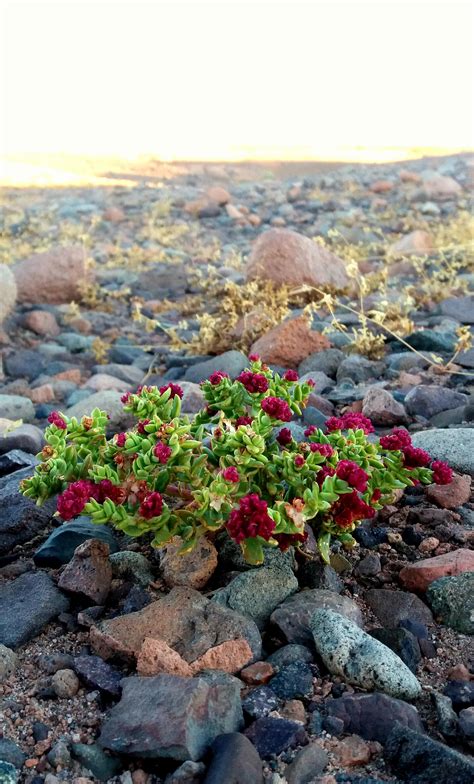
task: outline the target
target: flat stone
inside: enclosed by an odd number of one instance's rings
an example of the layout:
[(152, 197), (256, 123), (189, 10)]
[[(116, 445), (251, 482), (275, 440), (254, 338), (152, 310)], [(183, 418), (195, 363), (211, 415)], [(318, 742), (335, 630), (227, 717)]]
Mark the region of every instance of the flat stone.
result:
[(393, 651), (360, 629), (357, 625), (335, 612), (325, 609), (316, 611), (312, 617), (310, 624), (313, 633), (316, 649), (331, 673), (343, 676), (348, 682), (366, 689), (376, 689), (395, 697), (413, 699), (421, 694), (421, 686), (413, 674)]
[(199, 760), (209, 748), (212, 742), (221, 734), (238, 731), (243, 722), (239, 688), (232, 682), (211, 685), (201, 678), (188, 679), (164, 674), (149, 678), (131, 677), (123, 679), (123, 692), (121, 700), (109, 713), (103, 724), (99, 741), (102, 746), (117, 753), (142, 758), (170, 758), (176, 760)]
[(261, 657), (261, 638), (255, 623), (250, 619), (210, 601), (193, 589), (177, 587), (162, 599), (153, 602), (140, 611), (101, 622), (98, 626), (91, 629), (91, 645), (96, 652), (106, 659), (118, 654), (131, 661), (138, 655), (146, 637), (162, 640), (181, 655), (189, 664), (216, 645), (229, 640), (246, 639), (256, 660)]
[(263, 784), (263, 777), (262, 762), (254, 745), (242, 733), (229, 733), (218, 736), (211, 745), (212, 757), (202, 784), (242, 784)]
[(422, 414), (424, 417), (429, 418), (446, 410), (452, 409), (464, 405), (468, 402), (468, 396), (448, 388), (434, 385), (418, 385), (409, 391), (405, 398), (405, 405), (409, 414)]
[(412, 440), (414, 446), (425, 449), (431, 455), (433, 459), (445, 461), (456, 471), (460, 473), (466, 473), (474, 478), (474, 428), (455, 428), (453, 429), (436, 429), (419, 432), (414, 434)]
[(242, 352), (235, 350), (230, 350), (220, 355), (204, 361), (196, 363), (188, 368), (184, 376), (184, 380), (197, 383), (207, 379), (215, 371), (220, 370), (227, 373), (234, 380), (248, 365), (248, 359)]
[(274, 609), (289, 596), (298, 590), (298, 581), (292, 572), (288, 571), (284, 573), (263, 566), (263, 567), (242, 573), (235, 578), (227, 585), (214, 593), (212, 601), (236, 611), (254, 620), (259, 629), (263, 629)]
[(474, 634), (474, 570), (456, 576), (439, 578), (430, 584), (427, 590), (427, 599), (436, 617), (444, 624), (464, 634)]
[(465, 548), (461, 548), (441, 555), (415, 562), (403, 568), (399, 573), (399, 577), (404, 586), (411, 591), (425, 592), (430, 584), (434, 581), (442, 577), (455, 576), (469, 571), (474, 572), (474, 551)]
[(264, 685), (253, 689), (242, 699), (242, 707), (245, 714), (253, 719), (263, 718), (278, 707), (279, 703), (279, 699), (270, 687)]
[(280, 668), (295, 662), (303, 662), (312, 663), (314, 660), (313, 652), (305, 646), (298, 644), (289, 644), (280, 648), (270, 655), (267, 660), (271, 665), (277, 668)]
[(415, 707), (406, 702), (375, 691), (371, 694), (349, 694), (326, 702), (326, 707), (329, 715), (343, 720), (344, 732), (357, 734), (367, 740), (374, 740), (384, 743), (393, 729), (394, 723), (396, 722), (423, 733), (423, 726), (419, 714)]
[(304, 744), (306, 740), (306, 733), (301, 723), (285, 719), (269, 717), (258, 719), (245, 730), (245, 734), (256, 748), (259, 754), (263, 759), (267, 759), (273, 755), (277, 755), (286, 750)]
[(121, 696), (121, 681), (123, 677), (122, 673), (117, 669), (97, 656), (91, 655), (81, 655), (74, 658), (73, 663), (74, 670), (86, 687), (92, 690), (98, 690), (108, 697), (115, 698)]
[(29, 541), (48, 525), (55, 511), (56, 505), (54, 500), (50, 499), (41, 507), (37, 506), (31, 499), (27, 498), (20, 493), (19, 485), (22, 480), (31, 477), (33, 470), (30, 466), (6, 476), (0, 479), (0, 555), (11, 553), (14, 548)]
[(340, 594), (345, 586), (331, 565), (325, 564), (318, 560), (312, 561), (306, 561), (298, 568), (298, 581), (301, 588), (325, 589)]
[(270, 681), (269, 686), (279, 698), (286, 700), (307, 698), (312, 695), (314, 674), (311, 665), (305, 662), (295, 662), (282, 666), (277, 674)]
[(91, 539), (98, 539), (108, 544), (111, 553), (116, 553), (119, 547), (111, 529), (107, 526), (91, 523), (89, 519), (84, 517), (79, 517), (56, 528), (34, 554), (34, 561), (37, 566), (56, 568), (69, 562), (72, 558), (76, 549), (84, 542)]
[(392, 627), (398, 626), (401, 621), (408, 619), (430, 625), (434, 622), (430, 609), (414, 594), (401, 591), (395, 591), (384, 589), (369, 589), (364, 596), (365, 600), (383, 626)]
[(471, 758), (467, 757), (426, 735), (396, 724), (384, 746), (384, 757), (398, 777), (410, 784), (446, 784), (471, 784), (474, 779), (474, 763)]
[(67, 599), (56, 587), (49, 576), (43, 572), (31, 572), (22, 575), (15, 580), (0, 587), (0, 642), (8, 647), (15, 649), (40, 633), (47, 623), (69, 608), (69, 603)]
[(270, 620), (284, 635), (287, 642), (313, 646), (313, 638), (310, 627), (310, 622), (315, 611), (322, 608), (328, 608), (337, 612), (353, 621), (362, 628), (363, 623), (361, 611), (355, 602), (347, 597), (339, 595), (331, 591), (322, 589), (314, 589), (300, 592), (289, 597), (272, 613)]
[(38, 463), (37, 458), (31, 454), (18, 449), (14, 449), (0, 455), (0, 478), (6, 476), (22, 469), (35, 467)]
[(18, 769), (22, 768), (26, 759), (26, 756), (18, 745), (10, 739), (3, 737), (0, 740), (0, 760), (9, 763)]
[(65, 413), (69, 417), (75, 417), (80, 420), (84, 415), (89, 415), (94, 408), (106, 411), (109, 416), (109, 427), (116, 429), (126, 429), (130, 423), (130, 415), (124, 411), (123, 404), (121, 400), (121, 393), (113, 390), (104, 390), (92, 394), (68, 408)]

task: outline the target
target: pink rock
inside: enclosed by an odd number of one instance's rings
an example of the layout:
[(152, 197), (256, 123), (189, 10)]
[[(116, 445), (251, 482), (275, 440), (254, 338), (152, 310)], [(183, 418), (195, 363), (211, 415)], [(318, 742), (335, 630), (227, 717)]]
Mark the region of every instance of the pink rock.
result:
[(393, 244), (390, 248), (391, 253), (398, 256), (408, 256), (412, 255), (419, 256), (423, 256), (429, 254), (433, 251), (433, 243), (431, 235), (427, 231), (421, 230), (414, 230)]
[(331, 286), (337, 289), (343, 289), (349, 286), (350, 281), (347, 275), (344, 262), (330, 251), (314, 241), (296, 232), (285, 229), (273, 229), (262, 233), (253, 245), (247, 266), (246, 276), (248, 280), (258, 278), (272, 281), (277, 284), (287, 284), (291, 286), (299, 286), (306, 284), (316, 287)]
[(385, 193), (391, 191), (395, 185), (389, 180), (377, 180), (370, 186), (370, 190), (374, 193)]
[(429, 499), (445, 509), (454, 509), (468, 502), (470, 498), (471, 488), (471, 477), (468, 475), (462, 475), (454, 474), (451, 482), (446, 485), (439, 485), (435, 484), (429, 485), (426, 489), (426, 494)]
[(230, 640), (210, 648), (207, 652), (190, 664), (194, 674), (207, 669), (218, 670), (233, 674), (240, 671), (252, 658), (252, 652), (247, 641), (242, 639)]
[(179, 380), (179, 385), (183, 391), (183, 396), (181, 402), (181, 409), (182, 413), (193, 414), (197, 413), (202, 408), (205, 406), (205, 399), (204, 394), (199, 384), (187, 381), (183, 381)]
[(311, 354), (327, 349), (330, 345), (326, 336), (318, 332), (311, 330), (309, 322), (304, 315), (284, 321), (261, 337), (252, 345), (250, 353), (258, 354), (264, 362), (291, 368), (296, 368), (302, 360)]
[(364, 397), (362, 411), (363, 415), (371, 419), (375, 425), (391, 426), (392, 425), (402, 424), (407, 422), (407, 415), (404, 406), (394, 398), (390, 392), (380, 387), (371, 387)]
[(60, 332), (59, 326), (53, 313), (39, 310), (33, 310), (26, 314), (24, 321), (24, 326), (39, 335), (44, 336), (44, 335), (57, 336)]
[(55, 398), (55, 393), (53, 388), (51, 384), (44, 384), (40, 386), (30, 390), (29, 392), (29, 396), (32, 402), (36, 404), (43, 403), (47, 403), (53, 401)]
[(97, 392), (105, 390), (113, 390), (121, 392), (125, 392), (131, 390), (130, 384), (116, 377), (106, 373), (96, 373), (87, 380), (83, 386)]
[(439, 200), (443, 200), (452, 198), (462, 195), (462, 186), (455, 180), (452, 177), (436, 174), (424, 181), (422, 188), (425, 196), (430, 199)]
[(174, 675), (185, 677), (192, 677), (193, 671), (188, 663), (175, 651), (162, 640), (150, 638), (145, 638), (137, 659), (137, 671), (139, 675), (148, 676), (156, 675), (163, 672)]
[(455, 576), (465, 572), (474, 571), (474, 551), (461, 548), (450, 552), (411, 564), (405, 567), (400, 571), (399, 576), (402, 583), (408, 590), (415, 591), (424, 592), (431, 583), (439, 578), (447, 576)]
[(255, 686), (265, 684), (272, 678), (275, 673), (275, 669), (271, 663), (262, 661), (260, 661), (249, 665), (242, 670), (240, 674), (240, 677), (246, 684)]
[(103, 219), (110, 222), (114, 223), (118, 223), (124, 220), (126, 216), (122, 209), (118, 207), (113, 207), (113, 206), (106, 209), (103, 215)]
[(231, 200), (231, 196), (228, 191), (224, 188), (220, 186), (212, 186), (207, 190), (206, 195), (208, 200), (222, 206), (228, 204)]
[(60, 588), (71, 593), (86, 597), (97, 604), (103, 604), (109, 592), (112, 579), (112, 569), (109, 559), (110, 550), (108, 543), (95, 539), (89, 539), (75, 549), (73, 558), (67, 565), (60, 578), (58, 584)]
[(83, 286), (92, 279), (91, 270), (87, 267), (85, 250), (80, 246), (56, 247), (44, 253), (35, 254), (19, 262), (13, 267), (18, 293), (18, 299), (20, 303), (26, 302), (58, 304), (79, 301), (83, 293)]

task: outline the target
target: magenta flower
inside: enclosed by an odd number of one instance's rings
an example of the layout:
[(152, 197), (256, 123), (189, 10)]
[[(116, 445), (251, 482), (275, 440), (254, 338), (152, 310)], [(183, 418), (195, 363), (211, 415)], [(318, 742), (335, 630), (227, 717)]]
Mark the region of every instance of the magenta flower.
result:
[(53, 425), (59, 429), (64, 430), (67, 428), (67, 424), (61, 415), (56, 411), (52, 411), (48, 417), (48, 422)]
[(257, 373), (253, 373), (250, 371), (244, 371), (235, 379), (240, 382), (250, 394), (261, 394), (267, 391), (269, 386), (268, 379), (263, 374)]
[(237, 468), (232, 466), (226, 468), (222, 471), (222, 475), (225, 480), (232, 483), (237, 483), (240, 481), (240, 477)]
[(154, 448), (154, 454), (161, 464), (166, 464), (170, 457), (172, 453), (172, 449), (168, 445), (158, 441)]
[(240, 543), (248, 538), (254, 538), (258, 536), (268, 541), (272, 536), (275, 524), (268, 514), (268, 504), (256, 494), (254, 493), (243, 497), (239, 502), (239, 508), (231, 511), (227, 524), (227, 529), (232, 539), (238, 543)]
[(411, 445), (411, 437), (407, 430), (403, 428), (394, 428), (391, 433), (385, 436), (382, 436), (379, 441), (381, 447), (385, 449), (395, 451), (402, 450), (406, 447)]
[(292, 434), (290, 428), (282, 428), (276, 437), (277, 442), (282, 446), (287, 446), (292, 440)]
[(292, 413), (288, 403), (280, 398), (270, 396), (262, 400), (261, 406), (262, 410), (272, 418), (282, 421), (290, 421), (292, 417)]
[(433, 480), (436, 484), (445, 485), (451, 483), (453, 476), (453, 471), (444, 461), (436, 460), (431, 464), (431, 468), (433, 472)]
[(147, 494), (139, 507), (139, 515), (143, 518), (148, 520), (161, 515), (163, 507), (163, 503), (161, 493), (154, 491)]
[(330, 417), (326, 422), (326, 428), (327, 432), (332, 432), (338, 430), (354, 430), (361, 429), (367, 434), (374, 432), (374, 428), (370, 420), (366, 417), (359, 413), (347, 412), (340, 417)]
[(297, 372), (295, 370), (289, 369), (284, 373), (283, 378), (283, 379), (287, 381), (294, 382), (298, 381), (299, 376)]
[(336, 467), (336, 473), (339, 478), (347, 482), (351, 486), (363, 494), (367, 488), (369, 476), (358, 464), (350, 460), (341, 460)]
[(161, 395), (169, 389), (171, 390), (170, 398), (174, 398), (176, 396), (182, 398), (184, 394), (182, 388), (178, 385), (171, 382), (169, 384), (159, 387), (159, 391)]
[(212, 385), (216, 386), (220, 384), (223, 379), (228, 378), (230, 378), (228, 374), (222, 371), (216, 371), (209, 376), (209, 381)]

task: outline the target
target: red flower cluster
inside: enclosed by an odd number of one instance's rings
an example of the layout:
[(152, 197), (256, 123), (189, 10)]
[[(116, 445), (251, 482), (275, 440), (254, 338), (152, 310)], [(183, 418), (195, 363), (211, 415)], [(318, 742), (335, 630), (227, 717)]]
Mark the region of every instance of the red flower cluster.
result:
[(319, 470), (316, 477), (317, 484), (321, 488), (324, 481), (326, 477), (335, 475), (335, 469), (331, 466), (322, 465)]
[(137, 430), (139, 434), (144, 435), (146, 434), (145, 427), (147, 425), (150, 423), (150, 419), (144, 419), (146, 420), (139, 421), (137, 425)]
[(436, 460), (431, 464), (431, 468), (433, 472), (433, 481), (437, 484), (443, 485), (448, 484), (452, 481), (453, 477), (453, 471), (444, 461)]
[(121, 400), (122, 404), (126, 405), (128, 402), (130, 398), (132, 393), (128, 391), (121, 396)]
[(305, 461), (305, 459), (303, 455), (297, 454), (294, 459), (294, 465), (297, 467), (301, 467), (304, 465)]
[(407, 468), (415, 468), (428, 466), (431, 461), (431, 457), (425, 450), (409, 445), (403, 448), (404, 462), (404, 466)]
[(361, 429), (367, 434), (374, 432), (374, 428), (371, 421), (366, 417), (359, 413), (347, 412), (339, 417), (331, 417), (326, 420), (326, 428), (327, 432), (332, 432), (338, 430), (354, 430)]
[(235, 424), (236, 429), (240, 426), (245, 426), (250, 425), (253, 421), (251, 417), (247, 416), (241, 416), (236, 419)]
[(222, 471), (222, 475), (225, 480), (232, 483), (238, 483), (240, 479), (239, 474), (235, 466), (231, 466), (226, 468)]
[(364, 519), (375, 517), (375, 510), (360, 498), (356, 490), (349, 494), (342, 494), (332, 508), (331, 513), (336, 524), (342, 528), (346, 528), (350, 526), (355, 522)]
[(312, 442), (310, 445), (310, 451), (315, 453), (316, 452), (320, 453), (324, 458), (330, 458), (334, 453), (334, 449), (330, 444), (316, 443)]
[(316, 427), (317, 426), (311, 425), (307, 428), (305, 429), (304, 434), (306, 437), (310, 437), (317, 429)]
[(158, 459), (161, 464), (166, 464), (170, 457), (173, 450), (166, 444), (162, 442), (158, 442), (154, 448), (154, 454)]
[(308, 537), (308, 534), (305, 532), (301, 534), (296, 533), (290, 534), (283, 533), (279, 534), (275, 534), (273, 538), (275, 538), (279, 545), (279, 549), (283, 552), (287, 551), (291, 546), (296, 545), (300, 543), (304, 543)]
[(289, 428), (282, 428), (276, 437), (277, 442), (282, 446), (288, 445), (292, 440), (292, 434)]
[(407, 430), (400, 428), (394, 428), (391, 433), (380, 438), (380, 446), (385, 449), (393, 451), (402, 450), (406, 447), (411, 445), (411, 437)]
[(147, 494), (139, 507), (139, 515), (143, 518), (148, 520), (161, 515), (163, 507), (163, 502), (161, 494), (156, 491)]
[(121, 448), (125, 446), (127, 435), (125, 432), (121, 432), (116, 435), (115, 440), (116, 445)]
[(358, 464), (350, 460), (341, 460), (336, 467), (336, 473), (339, 478), (347, 482), (352, 487), (362, 493), (367, 489), (367, 487), (369, 476)]
[(169, 389), (171, 390), (170, 398), (177, 396), (181, 398), (183, 397), (183, 392), (182, 388), (178, 385), (171, 382), (168, 384), (158, 388), (161, 395)]
[(268, 380), (263, 374), (257, 373), (253, 373), (250, 371), (244, 371), (235, 379), (240, 382), (250, 394), (260, 394), (265, 392), (268, 390), (269, 384)]
[(292, 413), (288, 403), (280, 398), (270, 396), (262, 400), (261, 407), (263, 411), (273, 418), (278, 419), (281, 421), (290, 421), (292, 417)]
[(231, 511), (227, 524), (227, 529), (231, 537), (235, 542), (240, 543), (246, 539), (259, 536), (267, 541), (271, 538), (275, 527), (275, 522), (269, 516), (267, 511), (268, 507), (267, 502), (262, 499), (256, 494), (252, 493), (240, 499), (239, 504), (239, 508)]
[(64, 430), (68, 427), (65, 421), (57, 411), (52, 411), (48, 417), (48, 422), (53, 425), (60, 429)]
[(294, 382), (298, 381), (299, 377), (298, 373), (294, 370), (290, 369), (284, 373), (283, 378), (283, 379), (287, 381)]
[(102, 504), (106, 497), (117, 503), (122, 502), (122, 491), (120, 487), (113, 485), (110, 480), (105, 479), (96, 484), (89, 480), (80, 480), (70, 484), (68, 488), (58, 496), (57, 503), (57, 511), (64, 520), (70, 520), (76, 516), (80, 515), (88, 501), (93, 498)]
[(254, 362), (255, 362), (259, 361), (260, 357), (258, 354), (250, 354), (249, 357), (249, 361)]
[(220, 384), (223, 379), (228, 378), (230, 378), (228, 374), (222, 371), (216, 371), (209, 376), (209, 381), (212, 385), (216, 386)]

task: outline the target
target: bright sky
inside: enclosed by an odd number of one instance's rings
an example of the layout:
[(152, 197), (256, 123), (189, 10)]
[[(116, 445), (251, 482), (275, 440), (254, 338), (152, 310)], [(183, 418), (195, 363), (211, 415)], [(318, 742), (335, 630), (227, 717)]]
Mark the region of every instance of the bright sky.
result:
[(149, 153), (164, 158), (319, 157), (337, 150), (360, 146), (371, 148), (394, 147), (469, 148), (473, 146), (473, 106), (472, 13), (469, 3), (446, 2), (306, 3), (198, 3), (30, 3), (2, 1), (2, 44), (0, 152), (82, 153), (132, 156)]

